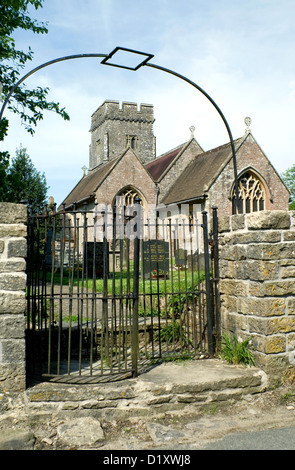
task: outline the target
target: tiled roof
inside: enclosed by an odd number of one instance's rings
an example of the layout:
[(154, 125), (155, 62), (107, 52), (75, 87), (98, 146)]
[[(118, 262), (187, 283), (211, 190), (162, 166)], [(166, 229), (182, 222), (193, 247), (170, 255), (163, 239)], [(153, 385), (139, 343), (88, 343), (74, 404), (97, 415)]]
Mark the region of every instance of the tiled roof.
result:
[(181, 151), (185, 144), (182, 144), (182, 145), (159, 157), (145, 165), (145, 167), (148, 171), (154, 180), (154, 181), (158, 181), (167, 168)]
[(67, 207), (71, 205), (82, 201), (94, 197), (95, 190), (97, 189), (101, 182), (108, 172), (116, 162), (118, 160), (113, 160), (108, 162), (101, 165), (95, 169), (88, 173), (88, 175), (83, 177), (77, 184), (63, 202)]
[[(202, 197), (206, 189), (218, 175), (223, 165), (227, 162), (231, 155), (231, 149), (230, 143), (226, 144), (209, 151), (196, 155), (195, 159), (189, 164), (160, 202), (164, 204), (170, 204), (183, 201), (191, 200), (195, 198)], [(235, 142), (235, 148), (241, 143), (242, 139), (237, 139)]]

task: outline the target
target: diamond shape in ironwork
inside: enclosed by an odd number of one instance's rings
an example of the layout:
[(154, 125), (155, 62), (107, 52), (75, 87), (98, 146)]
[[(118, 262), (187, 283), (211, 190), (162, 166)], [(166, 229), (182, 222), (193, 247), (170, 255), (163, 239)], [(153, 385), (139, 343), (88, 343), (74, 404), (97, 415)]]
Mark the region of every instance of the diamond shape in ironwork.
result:
[(141, 66), (145, 65), (148, 61), (154, 57), (154, 55), (122, 47), (116, 47), (110, 54), (101, 61), (101, 64), (122, 68), (130, 70), (138, 70)]

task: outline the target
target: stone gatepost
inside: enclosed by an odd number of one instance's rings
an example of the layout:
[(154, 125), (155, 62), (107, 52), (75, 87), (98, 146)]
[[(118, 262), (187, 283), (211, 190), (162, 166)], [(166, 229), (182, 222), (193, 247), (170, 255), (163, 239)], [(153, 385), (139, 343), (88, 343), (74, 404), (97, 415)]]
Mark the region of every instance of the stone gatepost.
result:
[(220, 240), (220, 279), (221, 315), (222, 331), (231, 333), (237, 338), (245, 339), (251, 337), (257, 366), (261, 367), (270, 377), (275, 382), (281, 378), (283, 372), (289, 367), (295, 367), (295, 211), (263, 211), (250, 214), (236, 215), (222, 218), (219, 222)]
[(27, 216), (27, 209), (25, 205), (0, 202), (0, 207), (0, 390), (17, 391), (24, 389), (26, 384), (25, 351), (25, 321), (26, 299), (25, 293), (26, 285), (26, 260), (27, 244), (26, 240), (27, 230), (26, 226)]

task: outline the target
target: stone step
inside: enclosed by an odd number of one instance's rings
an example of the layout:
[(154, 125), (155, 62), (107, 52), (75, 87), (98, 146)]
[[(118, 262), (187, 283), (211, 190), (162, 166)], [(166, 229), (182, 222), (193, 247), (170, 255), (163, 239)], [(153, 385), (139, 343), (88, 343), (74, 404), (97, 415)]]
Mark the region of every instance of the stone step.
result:
[(136, 378), (96, 384), (86, 385), (46, 382), (27, 389), (25, 393), (29, 408), (41, 408), (49, 411), (54, 408), (59, 412), (79, 411), (84, 414), (88, 411), (105, 417), (121, 414), (143, 415), (165, 411), (179, 410), (191, 407), (209, 405), (213, 403), (240, 399), (245, 396), (266, 391), (267, 378), (264, 372), (254, 367), (247, 368), (243, 366), (229, 365), (217, 359), (203, 359), (205, 360), (185, 361), (178, 363), (165, 363), (154, 367)]

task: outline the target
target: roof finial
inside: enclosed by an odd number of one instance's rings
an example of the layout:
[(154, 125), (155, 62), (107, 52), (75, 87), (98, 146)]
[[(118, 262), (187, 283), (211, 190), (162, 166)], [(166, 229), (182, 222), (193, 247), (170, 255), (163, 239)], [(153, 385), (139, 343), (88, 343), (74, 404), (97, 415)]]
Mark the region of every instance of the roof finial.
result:
[(252, 121), (253, 120), (249, 117), (245, 117), (244, 121), (247, 127), (245, 131), (247, 134), (251, 132), (250, 126)]
[(84, 178), (87, 174), (87, 169), (88, 169), (86, 165), (85, 164), (82, 168), (83, 172), (83, 176)]
[(191, 138), (194, 138), (195, 127), (192, 125), (189, 129), (191, 133)]

